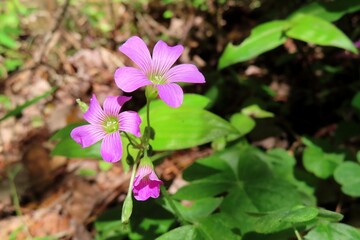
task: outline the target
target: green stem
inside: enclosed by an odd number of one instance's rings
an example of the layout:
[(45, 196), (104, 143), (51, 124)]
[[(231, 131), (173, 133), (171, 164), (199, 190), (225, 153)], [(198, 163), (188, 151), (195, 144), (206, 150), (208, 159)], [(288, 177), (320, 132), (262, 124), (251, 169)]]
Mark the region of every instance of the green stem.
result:
[(178, 219), (181, 225), (187, 225), (187, 222), (178, 209), (175, 204), (174, 201), (163, 185), (161, 185), (161, 192), (169, 204), (174, 213), (174, 214)]
[(147, 99), (146, 107), (147, 119), (147, 127), (151, 128), (150, 127), (150, 104), (151, 100)]
[(123, 132), (129, 141), (130, 144), (136, 148), (141, 149), (141, 145), (134, 140), (128, 133), (124, 131), (125, 132)]
[(303, 240), (300, 234), (296, 228), (294, 226), (294, 231), (297, 238), (297, 240)]

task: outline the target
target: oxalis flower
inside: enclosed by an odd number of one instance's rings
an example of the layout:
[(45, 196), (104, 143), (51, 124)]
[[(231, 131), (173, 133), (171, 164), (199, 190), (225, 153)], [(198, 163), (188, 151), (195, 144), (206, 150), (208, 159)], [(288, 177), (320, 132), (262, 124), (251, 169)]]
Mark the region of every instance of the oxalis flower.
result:
[(90, 104), (88, 109), (83, 116), (86, 121), (90, 123), (90, 124), (77, 127), (71, 131), (71, 137), (84, 148), (92, 145), (101, 140), (103, 140), (101, 144), (101, 155), (106, 162), (116, 162), (120, 160), (122, 155), (122, 144), (119, 131), (122, 131), (131, 133), (138, 137), (141, 136), (139, 127), (141, 120), (137, 112), (130, 111), (126, 111), (119, 113), (123, 104), (131, 99), (131, 97), (119, 96), (110, 96), (106, 98), (103, 104), (103, 110), (101, 107), (95, 95), (94, 94), (90, 100)]
[(154, 168), (151, 159), (147, 157), (144, 157), (141, 161), (140, 163), (134, 180), (133, 187), (134, 198), (139, 201), (144, 201), (151, 197), (154, 198), (158, 198), (160, 194), (160, 186), (163, 182), (159, 180), (154, 170)]
[(167, 104), (172, 107), (179, 107), (183, 101), (183, 92), (180, 86), (175, 82), (205, 83), (205, 79), (202, 73), (200, 73), (195, 65), (191, 64), (182, 64), (172, 67), (172, 66), (180, 56), (184, 50), (183, 46), (179, 45), (171, 47), (161, 40), (157, 42), (154, 47), (152, 57), (145, 43), (141, 38), (135, 36), (128, 39), (123, 45), (119, 47), (119, 50), (131, 59), (136, 64), (138, 68), (130, 67), (126, 67), (118, 68), (115, 73), (115, 81), (118, 87), (125, 92), (132, 92), (141, 87), (151, 85), (157, 89), (160, 98)]

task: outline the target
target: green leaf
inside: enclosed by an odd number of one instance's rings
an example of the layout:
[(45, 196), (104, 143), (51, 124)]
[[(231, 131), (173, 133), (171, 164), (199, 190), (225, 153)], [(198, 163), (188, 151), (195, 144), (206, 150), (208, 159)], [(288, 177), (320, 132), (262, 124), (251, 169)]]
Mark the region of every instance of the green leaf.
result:
[(250, 117), (257, 118), (265, 118), (274, 117), (274, 114), (270, 112), (264, 110), (260, 108), (257, 104), (253, 104), (253, 105), (248, 106), (242, 109), (241, 112), (242, 113)]
[[(180, 108), (185, 107), (192, 107), (196, 108), (203, 109), (209, 104), (210, 100), (210, 99), (204, 96), (196, 94), (184, 94), (184, 99), (182, 104), (180, 107)], [(152, 111), (158, 108), (164, 108), (169, 107), (160, 99), (156, 99), (158, 100), (151, 101), (150, 108), (151, 112)], [(146, 113), (146, 106), (145, 106), (139, 110), (138, 113), (141, 115), (145, 115)]]
[(101, 141), (91, 146), (86, 148), (82, 148), (79, 144), (69, 137), (69, 138), (61, 140), (61, 141), (57, 143), (51, 153), (52, 155), (57, 156), (63, 156), (71, 158), (85, 158), (102, 159), (100, 152)]
[(291, 209), (285, 209), (269, 213), (267, 213), (263, 216), (258, 216), (255, 222), (255, 226), (256, 232), (261, 233), (272, 233), (276, 232), (297, 226), (297, 227), (306, 225), (306, 222), (310, 221), (316, 218), (320, 210), (314, 207), (297, 206)]
[(352, 162), (344, 162), (338, 166), (334, 173), (334, 177), (337, 182), (342, 185), (341, 190), (346, 194), (350, 196), (356, 197), (360, 197), (360, 166), (358, 163)]
[[(185, 206), (180, 203), (176, 201), (174, 201), (175, 204), (177, 208), (181, 214), (187, 221), (191, 222), (195, 222), (203, 218), (207, 217), (214, 211), (218, 208), (222, 201), (222, 198), (205, 198), (192, 202), (190, 206)], [(172, 209), (168, 203), (167, 201), (166, 207), (169, 211), (173, 212)]]
[(360, 92), (357, 92), (355, 96), (353, 98), (351, 102), (351, 105), (358, 110), (360, 110)]
[(357, 11), (360, 10), (360, 2), (357, 0), (334, 0), (336, 1), (326, 2), (313, 2), (303, 6), (292, 14), (290, 18), (295, 15), (300, 14), (307, 14), (316, 16), (328, 21), (331, 22), (335, 21), (339, 19), (343, 16), (348, 13), (352, 13)]
[(198, 223), (197, 228), (200, 233), (203, 237), (203, 239), (210, 240), (217, 240), (221, 239), (232, 240), (239, 240), (241, 239), (239, 226), (233, 218), (229, 215), (222, 213), (218, 213), (203, 219)]
[(83, 168), (85, 169), (80, 169), (78, 173), (79, 176), (87, 177), (91, 177), (96, 175), (97, 173), (97, 171), (93, 169), (87, 168)]
[(360, 231), (357, 229), (348, 225), (340, 223), (331, 223), (329, 224), (325, 223), (319, 225), (313, 229), (305, 236), (304, 240), (318, 240), (322, 239), (333, 240), (351, 240), (360, 239)]
[(292, 17), (289, 21), (291, 22), (291, 27), (286, 33), (287, 36), (295, 39), (300, 40), (307, 42), (324, 46), (332, 46), (342, 48), (347, 50), (356, 54), (359, 52), (351, 40), (339, 29), (334, 25), (318, 17), (310, 15), (298, 14)]
[(319, 211), (318, 218), (322, 221), (333, 222), (337, 222), (342, 220), (344, 216), (342, 214), (335, 212), (320, 208)]
[(5, 95), (0, 94), (0, 106), (1, 104), (4, 108), (5, 109), (7, 110), (11, 108), (11, 101), (9, 97)]
[[(323, 149), (317, 146), (313, 142), (312, 144), (307, 146), (303, 153), (303, 163), (306, 170), (314, 174), (320, 178), (325, 179), (331, 176), (334, 172), (337, 166), (344, 160), (345, 156), (344, 154), (332, 153), (327, 153), (323, 151)], [(311, 140), (306, 140), (309, 141)]]
[(250, 117), (244, 114), (240, 113), (236, 113), (232, 115), (230, 119), (230, 123), (237, 129), (239, 133), (234, 134), (229, 136), (229, 140), (233, 140), (234, 139), (245, 135), (253, 130), (256, 124), (254, 120)]
[[(236, 133), (236, 129), (233, 128), (231, 124), (218, 116), (208, 111), (195, 107), (183, 106), (176, 109), (163, 105), (150, 110), (151, 118), (151, 125), (155, 131), (155, 139), (150, 142), (154, 150), (174, 150), (187, 148), (196, 146), (210, 142), (218, 138), (223, 137), (231, 133)], [(141, 125), (142, 133), (145, 127), (145, 120)], [(140, 114), (141, 118), (145, 119), (145, 114)]]
[(182, 226), (174, 229), (155, 239), (158, 240), (201, 240), (204, 238), (200, 238), (199, 234), (196, 229), (195, 226), (191, 225), (185, 225), (187, 226)]
[(49, 96), (53, 93), (55, 92), (56, 88), (57, 87), (53, 87), (52, 89), (48, 91), (43, 94), (36, 97), (28, 101), (5, 114), (4, 116), (0, 118), (0, 122), (12, 116), (15, 116), (19, 114), (26, 108), (34, 104), (42, 99), (43, 99)]
[(0, 31), (0, 45), (2, 45), (10, 49), (14, 49), (16, 48), (18, 44), (15, 39), (11, 38), (9, 35), (2, 31)]
[(251, 59), (261, 54), (277, 47), (281, 45), (286, 41), (286, 37), (284, 33), (288, 27), (288, 22), (285, 20), (277, 20), (275, 21), (267, 22), (257, 26), (252, 30), (251, 35), (247, 38), (239, 45), (235, 46), (231, 43), (228, 44), (225, 49), (219, 60), (218, 68), (222, 69), (236, 63), (243, 62)]

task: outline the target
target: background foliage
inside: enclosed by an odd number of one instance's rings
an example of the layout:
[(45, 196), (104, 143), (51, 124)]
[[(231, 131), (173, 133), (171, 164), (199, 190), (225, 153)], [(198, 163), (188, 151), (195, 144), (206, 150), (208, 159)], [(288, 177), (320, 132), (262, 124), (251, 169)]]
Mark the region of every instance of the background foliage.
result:
[[(133, 217), (129, 225), (121, 225), (121, 202), (114, 199), (105, 205), (106, 211), (97, 212), (92, 219), (84, 222), (92, 237), (99, 240), (112, 239), (271, 239), (333, 239), (350, 240), (359, 239), (360, 155), (359, 146), (360, 122), (360, 70), (359, 66), (360, 30), (360, 2), (356, 0), (304, 1), (245, 0), (240, 1), (109, 1), (110, 5), (95, 1), (70, 1), (67, 15), (63, 15), (58, 29), (56, 22), (48, 31), (52, 40), (59, 31), (67, 38), (82, 39), (63, 46), (59, 40), (52, 47), (61, 49), (51, 56), (50, 48), (40, 51), (39, 58), (31, 59), (31, 47), (39, 46), (38, 36), (25, 24), (27, 17), (41, 8), (21, 1), (8, 1), (2, 6), (0, 14), (0, 61), (1, 93), (9, 93), (14, 84), (12, 78), (23, 71), (44, 67), (53, 72), (47, 81), (50, 88), (32, 95), (21, 103), (16, 102), (11, 94), (0, 94), (1, 112), (0, 121), (4, 123), (24, 118), (26, 109), (41, 103), (62, 99), (60, 93), (70, 91), (70, 103), (74, 107), (75, 98), (90, 96), (89, 92), (102, 92), (100, 85), (111, 86), (113, 69), (127, 62), (119, 60), (108, 52), (116, 52), (117, 47), (131, 35), (141, 35), (150, 45), (162, 38), (172, 44), (182, 43), (186, 49), (182, 62), (195, 62), (206, 76), (207, 84), (203, 87), (183, 85), (186, 93), (182, 107), (174, 110), (158, 100), (151, 104), (152, 125), (157, 135), (151, 143), (154, 151), (152, 158), (161, 170), (168, 157), (183, 149), (209, 150), (212, 154), (197, 160), (179, 173), (187, 184), (178, 188), (172, 196), (182, 217), (176, 216), (167, 200), (162, 198), (135, 204)], [(77, 117), (48, 132), (45, 141), (51, 145), (51, 155), (87, 159), (101, 159), (98, 144), (84, 150), (70, 138), (69, 132), (81, 123)], [(91, 73), (92, 64), (84, 70), (78, 61), (63, 60), (59, 63), (57, 59), (66, 58), (85, 48), (102, 50), (108, 59), (114, 59), (107, 69), (108, 75), (102, 71)], [(99, 161), (98, 170), (82, 169), (79, 174), (84, 178), (98, 176), (115, 168)], [(66, 90), (65, 85), (71, 86), (70, 76), (90, 84), (83, 90)], [(129, 108), (137, 109), (144, 120), (143, 96), (134, 94), (135, 104)], [(122, 168), (127, 171), (127, 156), (133, 154), (131, 148), (123, 154)], [(21, 230), (11, 232), (13, 240), (20, 236)], [(175, 186), (172, 178), (165, 181), (166, 187)], [(67, 1), (58, 1), (55, 6), (66, 6)], [(73, 19), (74, 14), (79, 14), (80, 22)], [(40, 123), (32, 121), (35, 130)]]

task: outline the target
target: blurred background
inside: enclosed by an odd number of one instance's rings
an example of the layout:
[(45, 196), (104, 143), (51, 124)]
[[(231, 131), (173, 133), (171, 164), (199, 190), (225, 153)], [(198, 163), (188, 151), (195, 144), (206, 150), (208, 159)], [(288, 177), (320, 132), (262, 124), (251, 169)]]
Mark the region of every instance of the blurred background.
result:
[[(33, 236), (53, 236), (57, 239), (93, 239), (95, 235), (94, 220), (106, 209), (120, 204), (126, 194), (129, 177), (123, 170), (121, 163), (110, 165), (90, 159), (92, 153), (88, 152), (90, 158), (82, 159), (62, 155), (66, 148), (54, 150), (56, 142), (50, 138), (59, 130), (70, 124), (82, 121), (82, 114), (75, 101), (79, 98), (87, 103), (92, 93), (96, 93), (101, 102), (109, 95), (123, 94), (115, 85), (113, 75), (116, 68), (132, 63), (116, 49), (132, 35), (140, 36), (151, 48), (160, 38), (170, 45), (181, 44), (186, 48), (178, 62), (195, 64), (206, 77), (207, 84), (184, 86), (184, 92), (201, 94), (211, 98), (209, 110), (226, 119), (247, 106), (255, 104), (266, 110), (271, 117), (256, 117), (243, 123), (246, 141), (265, 150), (280, 147), (292, 152), (296, 156), (301, 156), (304, 146), (300, 136), (321, 139), (329, 149), (344, 149), (354, 155), (360, 146), (360, 77), (359, 56), (343, 49), (315, 45), (288, 38), (281, 46), (246, 61), (218, 70), (219, 59), (228, 43), (239, 44), (247, 37), (255, 26), (267, 21), (285, 18), (305, 4), (316, 1), (238, 0), (102, 0), (0, 0), (0, 239), (8, 239), (11, 234), (17, 237), (12, 239), (26, 239), (29, 233)], [(158, 174), (166, 181), (181, 184), (181, 172), (195, 160), (212, 153), (217, 146), (206, 145), (173, 152), (157, 167)], [(358, 10), (349, 12), (333, 23), (360, 48), (360, 15)], [(328, 190), (319, 194), (318, 201), (321, 206), (335, 206), (331, 184), (325, 181), (320, 184), (330, 184)], [(144, 106), (145, 100), (142, 92), (136, 92), (126, 108), (137, 110)], [(347, 207), (349, 213), (359, 210), (358, 201), (349, 201)], [(358, 223), (359, 219), (350, 214), (347, 221)], [(178, 186), (174, 183), (169, 191), (176, 191)]]

